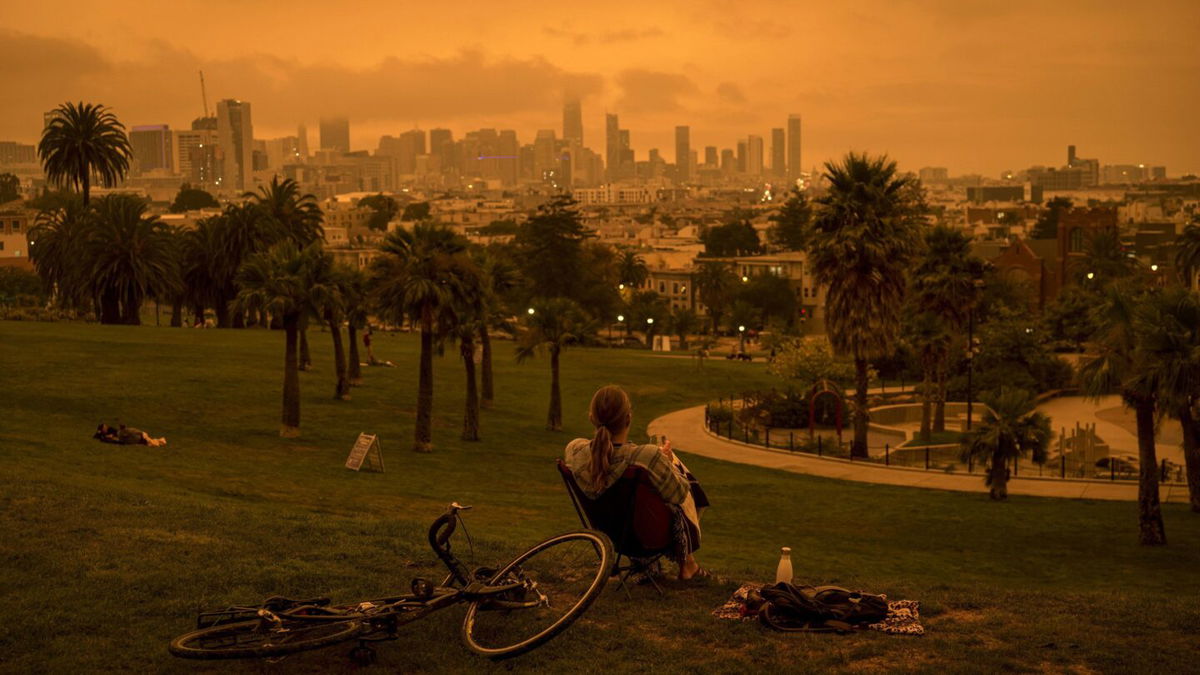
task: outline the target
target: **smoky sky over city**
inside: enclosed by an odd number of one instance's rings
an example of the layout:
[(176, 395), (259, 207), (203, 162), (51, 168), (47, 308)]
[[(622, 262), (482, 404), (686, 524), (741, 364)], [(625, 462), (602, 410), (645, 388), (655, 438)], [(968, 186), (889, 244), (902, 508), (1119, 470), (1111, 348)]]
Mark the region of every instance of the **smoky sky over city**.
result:
[(613, 2), (558, 5), (539, 2), (358, 3), (189, 1), (158, 5), (118, 0), (112, 2), (6, 3), (0, 37), (1, 84), (14, 95), (0, 118), (0, 137), (34, 143), (49, 102), (80, 98), (105, 102), (130, 124), (168, 123), (177, 128), (203, 113), (196, 73), (204, 69), (211, 99), (238, 98), (254, 101), (254, 131), (264, 137), (294, 133), (297, 124), (335, 115), (351, 116), (351, 148), (375, 150), (379, 136), (416, 128), (446, 127), (458, 133), (481, 127), (514, 128), (523, 140), (556, 123), (563, 97), (580, 97), (586, 138), (600, 139), (606, 112), (619, 114), (638, 152), (669, 147), (675, 125), (690, 125), (695, 145), (729, 146), (746, 134), (765, 134), (790, 112), (804, 115), (806, 170), (851, 148), (891, 154), (908, 170), (929, 164), (982, 175), (1059, 162), (1063, 145), (1072, 141), (1106, 163), (1166, 165), (1171, 173), (1200, 171), (1200, 133), (1194, 119), (1200, 105), (1199, 4), (1186, 0), (1130, 5), (1106, 0), (1052, 3), (871, 0), (849, 3), (739, 2)]

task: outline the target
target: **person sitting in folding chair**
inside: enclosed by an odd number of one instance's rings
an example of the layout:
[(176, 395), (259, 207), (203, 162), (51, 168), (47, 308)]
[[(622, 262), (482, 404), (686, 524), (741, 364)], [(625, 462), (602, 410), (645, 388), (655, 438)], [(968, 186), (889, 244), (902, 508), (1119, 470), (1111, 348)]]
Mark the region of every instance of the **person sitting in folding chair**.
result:
[(683, 580), (708, 578), (710, 574), (697, 563), (693, 554), (699, 548), (700, 538), (699, 513), (709, 503), (698, 483), (684, 465), (671, 451), (669, 441), (662, 446), (634, 444), (627, 441), (632, 421), (632, 409), (629, 397), (620, 387), (610, 385), (599, 388), (590, 403), (589, 418), (596, 430), (593, 439), (578, 438), (568, 443), (565, 450), (564, 465), (569, 470), (581, 492), (589, 499), (596, 500), (608, 489), (620, 481), (629, 469), (639, 468), (670, 511), (671, 558), (679, 566), (678, 577)]

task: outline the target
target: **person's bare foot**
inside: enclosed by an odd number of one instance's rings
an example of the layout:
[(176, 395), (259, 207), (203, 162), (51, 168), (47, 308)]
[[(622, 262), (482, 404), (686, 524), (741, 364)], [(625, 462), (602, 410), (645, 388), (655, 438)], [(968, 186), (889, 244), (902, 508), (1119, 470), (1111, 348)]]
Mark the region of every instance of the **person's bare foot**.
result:
[(679, 580), (688, 580), (695, 576), (701, 569), (700, 565), (695, 560), (690, 554), (680, 567), (679, 574)]

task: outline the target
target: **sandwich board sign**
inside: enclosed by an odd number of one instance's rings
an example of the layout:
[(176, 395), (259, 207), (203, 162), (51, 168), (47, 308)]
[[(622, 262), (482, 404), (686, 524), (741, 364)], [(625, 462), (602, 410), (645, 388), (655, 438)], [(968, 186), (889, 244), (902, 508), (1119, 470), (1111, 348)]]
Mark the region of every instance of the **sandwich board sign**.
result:
[(384, 472), (384, 466), (380, 444), (376, 435), (364, 433), (360, 434), (352, 448), (345, 464), (346, 468), (357, 471), (361, 469), (377, 472)]

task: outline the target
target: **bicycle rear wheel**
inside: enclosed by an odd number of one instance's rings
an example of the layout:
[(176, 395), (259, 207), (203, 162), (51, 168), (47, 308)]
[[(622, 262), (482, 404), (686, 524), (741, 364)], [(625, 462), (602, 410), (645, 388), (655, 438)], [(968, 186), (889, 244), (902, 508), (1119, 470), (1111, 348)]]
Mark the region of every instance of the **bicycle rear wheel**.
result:
[(337, 621), (303, 621), (284, 619), (281, 625), (271, 625), (259, 620), (215, 626), (191, 632), (175, 638), (169, 645), (169, 651), (177, 657), (197, 659), (229, 659), (280, 656), (327, 646), (351, 639), (363, 631), (365, 624), (360, 620)]
[(504, 601), (538, 601), (536, 608), (501, 608), (487, 598), (472, 602), (468, 608), (462, 629), (464, 641), (471, 650), (494, 659), (516, 656), (542, 644), (562, 631), (581, 615), (599, 595), (608, 581), (613, 562), (612, 544), (607, 536), (596, 531), (577, 531), (556, 536), (537, 544), (501, 568), (487, 583), (494, 586), (520, 582), (524, 586), (497, 599)]

